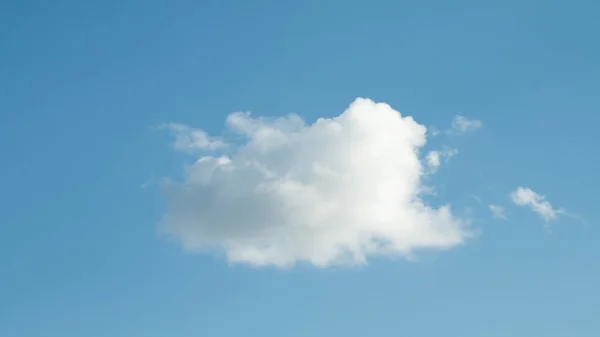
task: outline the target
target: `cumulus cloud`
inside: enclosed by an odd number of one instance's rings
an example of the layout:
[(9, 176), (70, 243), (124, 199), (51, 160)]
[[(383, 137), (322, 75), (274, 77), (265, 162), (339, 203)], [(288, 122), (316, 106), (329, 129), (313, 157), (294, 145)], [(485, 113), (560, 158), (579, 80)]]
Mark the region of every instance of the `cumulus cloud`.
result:
[(451, 132), (460, 134), (472, 131), (477, 129), (482, 126), (482, 122), (478, 120), (471, 120), (463, 116), (457, 115), (453, 120), (451, 124)]
[(501, 206), (491, 204), (491, 205), (488, 206), (490, 211), (492, 212), (493, 217), (498, 219), (502, 219), (506, 220), (507, 219), (504, 208)]
[(518, 188), (509, 195), (513, 203), (517, 205), (531, 208), (531, 209), (546, 221), (555, 220), (559, 214), (565, 213), (563, 209), (557, 209), (553, 208), (551, 204), (546, 199), (546, 197), (535, 192), (529, 188), (521, 187), (516, 187)]
[(207, 133), (202, 130), (193, 128), (186, 125), (175, 123), (167, 123), (160, 125), (160, 128), (170, 130), (175, 136), (174, 149), (182, 151), (191, 152), (199, 150), (215, 150), (224, 148), (226, 145), (221, 139), (214, 137), (210, 137)]
[(202, 156), (186, 168), (184, 177), (179, 181), (168, 181), (164, 186), (167, 208), (164, 218), (164, 229), (190, 250), (218, 250), (223, 252), (229, 261), (260, 266), (272, 265), (283, 268), (302, 261), (321, 267), (342, 264), (364, 264), (369, 256), (395, 256), (411, 258), (415, 252), (425, 249), (450, 249), (465, 242), (472, 234), (468, 221), (453, 214), (449, 204), (434, 208), (423, 200), (420, 194), (428, 188), (421, 183), (425, 170), (419, 154), (426, 141), (426, 128), (409, 116), (403, 116), (388, 105), (358, 98), (342, 114), (332, 118), (321, 118), (312, 124), (307, 124), (297, 115), (271, 119), (254, 118), (249, 113), (233, 113), (226, 119), (226, 127), (246, 139), (227, 155)]
[(432, 173), (436, 172), (439, 167), (441, 163), (442, 158), (448, 160), (459, 152), (455, 149), (446, 149), (441, 151), (431, 151), (427, 154), (425, 158), (427, 165)]

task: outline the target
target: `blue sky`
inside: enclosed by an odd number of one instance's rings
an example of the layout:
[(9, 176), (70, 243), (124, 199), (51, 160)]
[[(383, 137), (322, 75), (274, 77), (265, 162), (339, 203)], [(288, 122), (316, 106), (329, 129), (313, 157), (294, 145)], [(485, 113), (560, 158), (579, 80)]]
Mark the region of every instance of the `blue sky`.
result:
[[(599, 335), (600, 278), (596, 196), (600, 163), (597, 154), (600, 97), (600, 48), (597, 43), (599, 5), (592, 1), (505, 1), (494, 4), (477, 1), (431, 2), (364, 1), (127, 1), (5, 1), (0, 4), (0, 147), (4, 159), (0, 168), (2, 219), (0, 223), (0, 335), (9, 337), (34, 336), (241, 336), (364, 336), (368, 335), (453, 336), (595, 336)], [(385, 103), (424, 126), (447, 130), (456, 116), (481, 121), (482, 126), (464, 134), (429, 135), (422, 152), (457, 148), (458, 153), (440, 164), (437, 174), (422, 177), (437, 192), (422, 199), (433, 208), (449, 202), (455, 215), (479, 234), (447, 249), (417, 254), (417, 261), (408, 261), (403, 253), (367, 255), (367, 264), (319, 267), (307, 263), (285, 268), (229, 262), (222, 245), (237, 231), (215, 234), (215, 250), (194, 252), (181, 246), (182, 239), (198, 239), (192, 234), (165, 235), (160, 229), (166, 215), (177, 213), (176, 199), (159, 186), (166, 176), (185, 185), (184, 167), (202, 155), (173, 151), (173, 135), (156, 127), (164, 123), (182, 123), (219, 137), (230, 112), (251, 111), (253, 116), (300, 115), (309, 127), (317, 118), (340, 116), (358, 96)], [(509, 196), (521, 185), (544, 196), (554, 209), (567, 211), (546, 222), (524, 201), (521, 207)], [(507, 220), (494, 218), (488, 205), (503, 206)], [(293, 260), (302, 254), (301, 250), (287, 255)], [(324, 159), (314, 151), (308, 157)]]

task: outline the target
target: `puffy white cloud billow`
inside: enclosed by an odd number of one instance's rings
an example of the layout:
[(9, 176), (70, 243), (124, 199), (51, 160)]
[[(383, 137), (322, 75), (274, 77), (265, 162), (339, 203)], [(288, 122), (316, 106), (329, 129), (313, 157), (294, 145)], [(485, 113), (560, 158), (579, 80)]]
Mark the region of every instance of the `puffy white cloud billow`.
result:
[(318, 119), (314, 124), (305, 124), (301, 118), (295, 115), (272, 119), (254, 118), (248, 113), (234, 113), (227, 118), (226, 125), (232, 131), (244, 137), (245, 142), (235, 147), (228, 155), (202, 156), (187, 167), (182, 182), (169, 181), (163, 186), (168, 208), (164, 216), (164, 228), (190, 250), (219, 250), (224, 252), (230, 262), (240, 262), (258, 266), (271, 265), (283, 267), (305, 262), (322, 267), (338, 264), (363, 264), (372, 255), (411, 257), (417, 249), (448, 249), (461, 244), (471, 235), (467, 221), (452, 214), (449, 204), (436, 208), (429, 205), (419, 196), (426, 188), (421, 179), (425, 172), (419, 153), (426, 141), (426, 128), (409, 116), (403, 116), (388, 105), (358, 98), (338, 117)]

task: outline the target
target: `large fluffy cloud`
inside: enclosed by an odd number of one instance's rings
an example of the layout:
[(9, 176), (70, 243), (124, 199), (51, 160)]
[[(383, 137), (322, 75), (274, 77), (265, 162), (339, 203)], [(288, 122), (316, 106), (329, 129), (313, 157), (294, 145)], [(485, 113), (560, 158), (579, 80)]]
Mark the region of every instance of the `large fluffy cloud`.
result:
[[(426, 128), (409, 116), (403, 116), (388, 105), (358, 98), (338, 117), (318, 119), (314, 124), (308, 125), (295, 115), (272, 119), (254, 118), (248, 113), (233, 113), (227, 119), (226, 126), (246, 140), (233, 148), (227, 155), (203, 156), (187, 167), (182, 181), (168, 181), (164, 187), (167, 203), (163, 226), (189, 250), (219, 250), (225, 253), (229, 261), (259, 265), (291, 266), (297, 262), (306, 262), (322, 267), (337, 264), (364, 264), (368, 256), (377, 255), (410, 257), (418, 249), (447, 249), (462, 244), (470, 235), (466, 221), (453, 215), (450, 206), (432, 207), (419, 196), (427, 187), (421, 182), (425, 170), (419, 154), (426, 141)], [(200, 143), (207, 144), (204, 139), (214, 139), (194, 128), (175, 128), (180, 140), (190, 140), (180, 133), (186, 130), (202, 136)]]

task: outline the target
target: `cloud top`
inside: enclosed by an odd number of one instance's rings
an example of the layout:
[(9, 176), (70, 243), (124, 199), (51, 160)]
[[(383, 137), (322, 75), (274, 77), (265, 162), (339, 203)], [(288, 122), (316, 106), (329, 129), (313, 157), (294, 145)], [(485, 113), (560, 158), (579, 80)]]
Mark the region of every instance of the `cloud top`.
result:
[[(233, 113), (226, 120), (226, 126), (246, 140), (228, 155), (202, 156), (186, 168), (184, 180), (167, 182), (164, 187), (167, 203), (167, 210), (164, 217), (164, 228), (190, 250), (221, 250), (229, 261), (261, 266), (272, 265), (284, 268), (303, 261), (321, 267), (342, 264), (363, 264), (373, 255), (409, 257), (418, 249), (448, 249), (461, 244), (471, 235), (467, 221), (453, 215), (450, 206), (432, 207), (419, 196), (426, 188), (421, 182), (425, 169), (419, 154), (426, 141), (426, 128), (409, 116), (403, 116), (386, 104), (358, 98), (338, 117), (318, 119), (314, 124), (305, 124), (297, 114), (274, 119), (253, 118), (249, 113)], [(183, 147), (212, 148), (205, 142), (189, 142), (187, 137)], [(174, 129), (177, 138), (181, 129)]]

